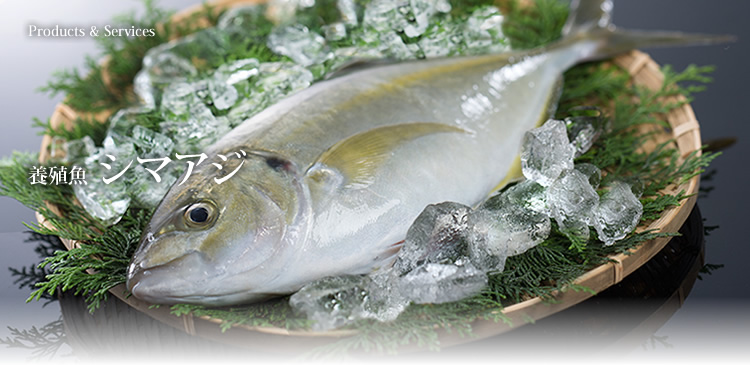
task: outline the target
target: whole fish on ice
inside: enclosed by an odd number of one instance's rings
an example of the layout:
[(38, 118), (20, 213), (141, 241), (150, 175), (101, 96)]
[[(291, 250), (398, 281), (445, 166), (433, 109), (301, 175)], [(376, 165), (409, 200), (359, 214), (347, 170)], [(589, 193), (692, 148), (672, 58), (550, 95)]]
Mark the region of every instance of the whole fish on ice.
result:
[[(428, 204), (452, 201), (474, 206), (484, 200), (492, 190), (511, 175), (524, 133), (546, 119), (557, 101), (561, 72), (580, 61), (608, 56), (643, 44), (698, 42), (715, 39), (666, 33), (616, 32), (608, 25), (610, 1), (581, 1), (577, 12), (572, 12), (565, 39), (549, 47), (525, 52), (415, 61), (370, 68), (319, 83), (284, 100), (246, 121), (205, 151), (208, 156), (245, 151), (243, 159), (229, 159), (220, 172), (208, 162), (196, 167), (185, 184), (173, 186), (156, 210), (128, 270), (127, 288), (137, 297), (153, 303), (191, 303), (221, 305), (255, 301), (296, 291), (306, 283), (326, 276), (365, 273), (389, 262), (412, 222)], [(214, 181), (241, 166), (235, 175), (218, 184)]]

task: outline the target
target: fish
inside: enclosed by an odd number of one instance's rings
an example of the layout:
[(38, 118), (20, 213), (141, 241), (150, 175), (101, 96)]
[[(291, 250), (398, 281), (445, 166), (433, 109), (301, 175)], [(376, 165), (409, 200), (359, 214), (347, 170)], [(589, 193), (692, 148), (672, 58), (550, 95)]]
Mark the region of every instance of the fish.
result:
[(523, 135), (551, 116), (560, 93), (562, 72), (580, 62), (605, 58), (638, 46), (723, 42), (715, 36), (618, 30), (609, 21), (612, 2), (603, 0), (574, 0), (562, 40), (543, 48), (494, 54), (379, 64), (316, 83), (253, 116), (206, 149), (206, 156), (222, 156), (222, 165), (206, 163), (195, 165), (188, 180), (178, 179), (156, 209), (127, 270), (127, 288), (136, 298), (159, 304), (190, 303), (214, 307), (255, 302), (295, 292), (308, 283), (327, 276), (365, 274), (391, 263), (412, 222), (428, 204), (452, 201), (475, 207), (506, 182), (520, 176), (519, 155)]

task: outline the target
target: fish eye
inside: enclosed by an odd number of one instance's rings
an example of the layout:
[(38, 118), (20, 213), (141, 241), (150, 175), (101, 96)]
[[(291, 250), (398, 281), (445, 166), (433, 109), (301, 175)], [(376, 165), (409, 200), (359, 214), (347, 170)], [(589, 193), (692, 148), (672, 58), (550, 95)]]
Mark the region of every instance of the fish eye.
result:
[(204, 207), (199, 207), (192, 209), (190, 212), (190, 220), (195, 223), (202, 223), (208, 220), (208, 210)]
[(204, 201), (195, 203), (187, 207), (184, 214), (184, 218), (188, 226), (193, 227), (205, 227), (214, 221), (216, 217), (216, 210), (212, 203)]

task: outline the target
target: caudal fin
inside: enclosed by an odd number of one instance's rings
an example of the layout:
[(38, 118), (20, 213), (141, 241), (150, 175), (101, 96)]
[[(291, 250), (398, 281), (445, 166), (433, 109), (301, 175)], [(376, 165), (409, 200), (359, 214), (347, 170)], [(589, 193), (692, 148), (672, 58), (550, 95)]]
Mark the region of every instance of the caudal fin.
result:
[(679, 32), (626, 30), (615, 27), (611, 22), (613, 5), (613, 0), (572, 0), (570, 14), (563, 30), (564, 39), (561, 43), (589, 41), (598, 43), (596, 47), (591, 47), (587, 53), (580, 55), (579, 61), (586, 61), (607, 58), (623, 52), (637, 48), (661, 46), (706, 45), (731, 42), (737, 39), (733, 36), (726, 35), (692, 34)]

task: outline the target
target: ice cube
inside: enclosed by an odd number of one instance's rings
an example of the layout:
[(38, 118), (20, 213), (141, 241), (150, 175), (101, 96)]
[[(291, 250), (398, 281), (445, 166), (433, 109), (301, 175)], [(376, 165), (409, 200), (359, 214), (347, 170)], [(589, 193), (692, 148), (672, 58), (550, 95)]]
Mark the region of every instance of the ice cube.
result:
[(393, 32), (403, 32), (407, 37), (414, 38), (423, 35), (430, 25), (433, 18), (436, 13), (446, 13), (451, 10), (451, 6), (449, 2), (445, 0), (411, 0), (407, 1), (391, 0), (374, 0), (365, 7), (364, 18), (363, 22), (366, 28), (369, 27), (380, 33)]
[(259, 68), (260, 64), (257, 59), (251, 58), (247, 59), (241, 59), (228, 64), (222, 65), (214, 73), (220, 73), (227, 76), (225, 80), (228, 84), (233, 85), (237, 83), (248, 79), (259, 74)]
[(487, 284), (487, 274), (465, 261), (455, 264), (442, 264), (428, 263), (417, 267), (402, 278), (394, 269), (382, 269), (367, 276), (356, 276), (348, 275), (324, 278), (307, 285), (290, 297), (290, 305), (297, 311), (304, 314), (307, 318), (313, 320), (312, 329), (318, 331), (328, 330), (342, 327), (363, 319), (372, 319), (383, 322), (395, 320), (408, 306), (410, 302), (419, 303), (441, 303), (459, 300), (479, 293)]
[(576, 150), (576, 157), (583, 155), (592, 147), (594, 142), (599, 138), (606, 128), (607, 119), (603, 117), (600, 109), (593, 107), (579, 107), (574, 109), (581, 111), (586, 111), (589, 115), (583, 115), (566, 118), (565, 121), (568, 127), (568, 133), (571, 144)]
[(367, 287), (368, 294), (365, 298), (363, 309), (363, 318), (368, 318), (384, 322), (395, 320), (408, 306), (410, 301), (401, 287), (402, 278), (397, 275), (396, 271), (390, 268), (383, 268), (367, 276), (369, 280)]
[(421, 51), (417, 44), (405, 44), (400, 36), (394, 32), (384, 32), (379, 35), (380, 46), (379, 46), (378, 50), (387, 56), (398, 60), (417, 59), (417, 53)]
[(205, 92), (206, 84), (202, 82), (194, 83), (175, 83), (165, 89), (161, 108), (165, 121), (159, 124), (161, 133), (168, 136), (175, 142), (174, 151), (183, 154), (187, 153), (194, 154), (216, 141), (231, 129), (229, 119), (225, 117), (215, 117), (207, 106), (202, 101), (200, 93)]
[(265, 6), (254, 5), (233, 7), (228, 10), (218, 19), (216, 27), (217, 30), (225, 30), (234, 31), (238, 29), (252, 29), (258, 26), (260, 21), (266, 21), (265, 14), (264, 16)]
[(414, 303), (442, 303), (460, 300), (478, 294), (487, 284), (487, 276), (484, 271), (478, 269), (469, 263), (463, 265), (428, 263), (416, 268), (402, 278), (398, 289)]
[(243, 99), (234, 106), (227, 115), (230, 125), (234, 126), (244, 121), (255, 114), (281, 99), (298, 91), (307, 88), (313, 81), (313, 76), (311, 72), (305, 68), (301, 66), (287, 62), (270, 62), (259, 65), (259, 74), (250, 94), (248, 97)]
[(571, 141), (571, 145), (575, 148), (575, 157), (578, 157), (582, 155), (590, 149), (601, 134), (602, 130), (596, 126), (596, 125), (589, 121), (589, 118), (579, 118), (577, 119), (568, 119), (570, 125), (569, 136)]
[(449, 13), (452, 9), (452, 7), (449, 0), (435, 0), (434, 3), (435, 9), (437, 12), (444, 13)]
[(169, 83), (177, 81), (185, 81), (188, 77), (197, 75), (197, 70), (190, 61), (171, 52), (171, 48), (175, 45), (167, 43), (161, 46), (156, 47), (149, 50), (143, 60), (142, 70), (138, 73), (147, 72), (152, 83)]
[(631, 177), (627, 178), (620, 180), (630, 186), (631, 190), (635, 197), (639, 199), (643, 194), (646, 187), (645, 182), (641, 179), (636, 177)]
[(89, 166), (103, 166), (105, 169), (107, 164), (110, 168), (106, 170), (112, 175), (126, 169), (128, 165), (132, 166), (131, 162), (135, 163), (136, 156), (136, 151), (133, 144), (129, 141), (125, 142), (116, 142), (111, 136), (107, 136), (102, 143), (103, 147), (97, 150), (97, 152), (85, 160), (85, 163)]
[(616, 241), (621, 239), (636, 228), (639, 222), (643, 211), (643, 207), (639, 200), (633, 193), (629, 185), (620, 181), (616, 181), (611, 185), (609, 190), (603, 195), (594, 215), (594, 226), (600, 239), (607, 245), (611, 245)]
[[(136, 158), (135, 149), (131, 143), (124, 143), (116, 144), (112, 137), (105, 137), (102, 148), (98, 148), (95, 153), (84, 159), (84, 169), (87, 173), (86, 184), (77, 184), (73, 185), (74, 194), (89, 215), (97, 219), (106, 225), (112, 225), (118, 222), (129, 206), (130, 200), (127, 190), (125, 173), (132, 169)], [(111, 179), (118, 175), (121, 171), (125, 171), (122, 176), (108, 183), (104, 183), (103, 178)]]
[(102, 222), (104, 225), (109, 226), (116, 224), (120, 220), (130, 204), (130, 198), (128, 194), (124, 180), (115, 181), (109, 184), (105, 184), (100, 177), (95, 178), (87, 178), (87, 184), (81, 184), (73, 185), (73, 190), (76, 197), (88, 214)]
[(154, 94), (154, 87), (152, 83), (150, 75), (146, 72), (141, 71), (136, 74), (133, 81), (133, 90), (135, 94), (139, 97), (141, 105), (148, 109), (154, 109), (156, 105), (156, 98)]
[(236, 126), (253, 116), (267, 107), (267, 106), (272, 104), (272, 97), (266, 95), (261, 92), (254, 92), (247, 97), (243, 98), (231, 109), (227, 115), (227, 119), (232, 127)]
[(467, 247), (468, 251), (467, 260), (471, 262), (477, 267), (485, 271), (502, 271), (508, 256), (508, 248), (507, 244), (505, 226), (497, 215), (490, 213), (489, 211), (480, 209), (470, 215), (470, 225), (467, 234)]
[(347, 32), (345, 24), (341, 22), (336, 22), (322, 27), (323, 31), (324, 31), (325, 39), (329, 41), (337, 41), (346, 38)]
[(72, 140), (65, 143), (64, 148), (66, 154), (63, 162), (71, 162), (69, 163), (80, 161), (95, 153), (96, 153), (96, 147), (94, 142), (91, 137), (87, 135), (80, 139)]
[(407, 36), (414, 37), (423, 35), (430, 25), (434, 23), (434, 17), (439, 13), (447, 13), (451, 11), (451, 6), (449, 1), (445, 0), (410, 0), (411, 12), (414, 19), (404, 30)]
[(260, 71), (262, 76), (257, 85), (260, 89), (270, 94), (274, 101), (310, 86), (313, 80), (312, 74), (304, 68), (297, 65), (291, 65), (286, 62), (275, 62), (271, 63), (263, 63), (260, 67)]
[(593, 212), (596, 210), (599, 203), (599, 196), (589, 182), (589, 177), (577, 170), (566, 170), (560, 176), (548, 189), (547, 196), (547, 202), (550, 209), (551, 215), (556, 221), (561, 230), (566, 234), (573, 235), (583, 240), (587, 240), (589, 236), (589, 230), (588, 226), (591, 221)]
[(342, 327), (363, 319), (372, 319), (383, 322), (395, 320), (406, 308), (409, 304), (409, 299), (403, 296), (403, 292), (400, 287), (401, 280), (391, 269), (383, 269), (367, 276), (347, 275), (323, 278), (307, 285), (290, 297), (290, 305), (298, 312), (302, 313), (309, 319), (314, 321), (311, 328), (316, 331), (324, 331)]
[(509, 49), (508, 42), (502, 31), (502, 25), (504, 18), (497, 7), (491, 6), (477, 8), (466, 21), (463, 33), (463, 41), (466, 47), (465, 54), (476, 54), (497, 53), (505, 51)]
[(406, 9), (408, 5), (399, 0), (374, 0), (366, 6), (364, 13), (363, 24), (365, 28), (372, 28), (379, 33), (394, 31), (398, 32), (402, 31), (409, 23), (400, 9)]
[(390, 0), (376, 0), (368, 5), (365, 11), (362, 31), (357, 33), (364, 49), (376, 50), (388, 57), (400, 60), (422, 58), (428, 55), (432, 57), (440, 57), (451, 53), (456, 48), (450, 44), (455, 42), (455, 37), (442, 37), (446, 34), (439, 35), (440, 31), (435, 30), (428, 36), (420, 40), (421, 43), (404, 42), (402, 34), (406, 37), (413, 38), (423, 36), (429, 27), (439, 27), (438, 22), (434, 21), (434, 15), (443, 10), (450, 9), (450, 4), (443, 1), (425, 0), (412, 0), (408, 2), (402, 2)]
[(294, 17), (298, 8), (308, 8), (315, 5), (315, 0), (270, 0), (266, 14), (268, 17), (276, 23), (287, 23), (293, 20)]
[(469, 220), (472, 234), (469, 246), (472, 250), (471, 258), (477, 267), (489, 271), (503, 271), (506, 257), (520, 254), (544, 241), (548, 237), (551, 227), (550, 219), (546, 212), (539, 212), (521, 204), (505, 204), (496, 209), (479, 209), (472, 213)]
[(229, 29), (206, 28), (172, 42), (166, 43), (163, 47), (167, 47), (170, 53), (174, 54), (186, 61), (189, 61), (189, 65), (196, 69), (196, 73), (182, 79), (178, 79), (170, 80), (170, 82), (188, 82), (194, 80), (200, 70), (205, 70), (225, 63), (230, 57), (229, 53), (232, 48), (232, 43), (251, 36), (246, 29), (229, 28)]
[(305, 67), (322, 63), (332, 58), (333, 54), (329, 50), (323, 37), (302, 25), (293, 25), (275, 28), (268, 37), (268, 47), (274, 52), (289, 57), (296, 63)]
[(225, 78), (221, 77), (214, 77), (208, 81), (208, 90), (214, 106), (219, 110), (225, 110), (233, 106), (237, 102), (239, 95), (235, 87), (226, 82)]
[[(149, 109), (153, 109), (156, 103), (155, 96), (155, 90), (161, 90), (164, 86), (174, 82), (186, 82), (188, 78), (197, 75), (197, 70), (190, 61), (177, 55), (172, 52), (176, 44), (168, 43), (149, 50), (143, 60), (143, 64), (141, 69), (136, 75), (134, 79), (134, 92), (141, 100), (142, 105)], [(185, 41), (178, 41), (178, 44)]]
[(598, 188), (601, 182), (601, 170), (593, 164), (585, 163), (575, 164), (575, 169), (585, 175), (588, 179), (589, 183), (594, 189)]
[(169, 117), (170, 112), (174, 116), (188, 115), (197, 112), (204, 108), (208, 110), (198, 94), (199, 91), (208, 87), (206, 82), (191, 83), (183, 82), (175, 82), (168, 85), (165, 89), (162, 96), (160, 109), (165, 118)]
[(187, 121), (170, 119), (161, 123), (160, 127), (162, 133), (170, 137), (174, 142), (174, 152), (182, 154), (197, 154), (199, 153), (222, 137), (231, 130), (230, 124), (227, 118), (221, 117), (214, 117), (209, 111), (191, 116)]
[(463, 257), (468, 253), (464, 236), (468, 227), (468, 215), (471, 211), (470, 207), (452, 202), (446, 202), (427, 206), (410, 227), (403, 245), (394, 264), (394, 268), (399, 275), (404, 275), (418, 266), (428, 263), (453, 263)]
[(172, 151), (174, 143), (170, 138), (160, 133), (151, 130), (140, 125), (136, 125), (132, 130), (132, 136), (130, 140), (138, 150), (138, 156), (144, 159), (155, 159), (168, 157)]
[(212, 77), (208, 81), (208, 91), (215, 107), (219, 110), (224, 110), (233, 106), (239, 98), (239, 94), (234, 85), (239, 83), (259, 74), (259, 62), (253, 58), (237, 60), (233, 62), (219, 66), (213, 73)]
[(130, 108), (121, 109), (112, 116), (109, 121), (109, 125), (106, 136), (112, 138), (114, 142), (121, 142), (119, 143), (131, 142), (130, 138), (133, 127), (138, 124), (138, 120), (139, 116), (148, 111), (144, 108), (139, 108), (136, 107)]
[(443, 57), (459, 53), (460, 51), (459, 46), (460, 38), (458, 34), (458, 30), (449, 25), (443, 24), (434, 24), (429, 30), (419, 41), (418, 44), (422, 52), (426, 58), (430, 58)]
[(356, 2), (353, 0), (337, 0), (337, 7), (341, 14), (341, 20), (346, 24), (352, 26), (356, 26), (358, 23), (357, 10), (358, 10)]
[(327, 277), (306, 285), (290, 297), (289, 302), (294, 310), (303, 314), (309, 319), (313, 321), (311, 328), (316, 331), (324, 331), (342, 327), (352, 323), (365, 317), (364, 304), (368, 294), (368, 286), (371, 281), (368, 277), (348, 275), (347, 276)]
[(160, 182), (156, 182), (154, 178), (150, 172), (146, 170), (147, 167), (152, 170), (156, 169), (157, 166), (150, 166), (139, 165), (135, 166), (127, 181), (127, 191), (132, 201), (132, 205), (148, 209), (152, 209), (157, 206), (177, 179), (176, 169), (172, 165), (168, 165), (157, 173), (161, 180)]
[[(486, 216), (485, 223), (481, 220), (471, 219), (477, 230), (485, 224), (488, 237), (486, 241), (489, 246), (486, 250), (490, 252), (504, 246), (506, 250), (504, 256), (511, 256), (520, 254), (544, 241), (550, 233), (551, 225), (547, 200), (547, 189), (532, 180), (526, 180), (516, 184), (499, 194), (491, 198), (474, 214), (478, 217)], [(489, 266), (483, 266), (493, 270), (503, 270), (502, 266), (493, 267)], [(479, 235), (479, 240), (475, 247), (480, 248), (484, 247)], [(503, 253), (499, 253), (495, 255), (502, 257)]]
[(581, 125), (580, 129), (571, 133), (572, 138), (571, 140), (571, 144), (575, 149), (575, 157), (579, 157), (589, 150), (593, 144), (596, 136), (596, 131), (592, 124), (586, 124), (582, 126)]
[(510, 187), (501, 193), (494, 196), (487, 200), (483, 205), (483, 209), (500, 209), (506, 206), (520, 206), (535, 212), (543, 213), (547, 213), (549, 210), (547, 206), (547, 189), (534, 181), (528, 180), (524, 180)]
[[(131, 140), (138, 152), (138, 157), (149, 160), (153, 158), (157, 161), (144, 161), (133, 167), (127, 174), (127, 191), (135, 205), (145, 208), (153, 208), (157, 205), (180, 174), (183, 167), (176, 163), (171, 153), (175, 143), (167, 136), (138, 125), (133, 128)], [(160, 181), (156, 181), (154, 176), (147, 170), (150, 170), (159, 177)], [(164, 157), (169, 159), (166, 165), (162, 167)]]
[(550, 119), (543, 126), (527, 132), (524, 137), (521, 154), (522, 171), (525, 177), (538, 183), (543, 186), (548, 186), (559, 177), (563, 171), (573, 169), (573, 160), (575, 149), (569, 144), (565, 122), (558, 120)]
[(411, 11), (414, 21), (407, 24), (404, 28), (404, 32), (407, 37), (413, 38), (422, 35), (427, 29), (430, 23), (430, 18), (436, 10), (434, 6), (434, 1), (428, 0), (409, 0)]

